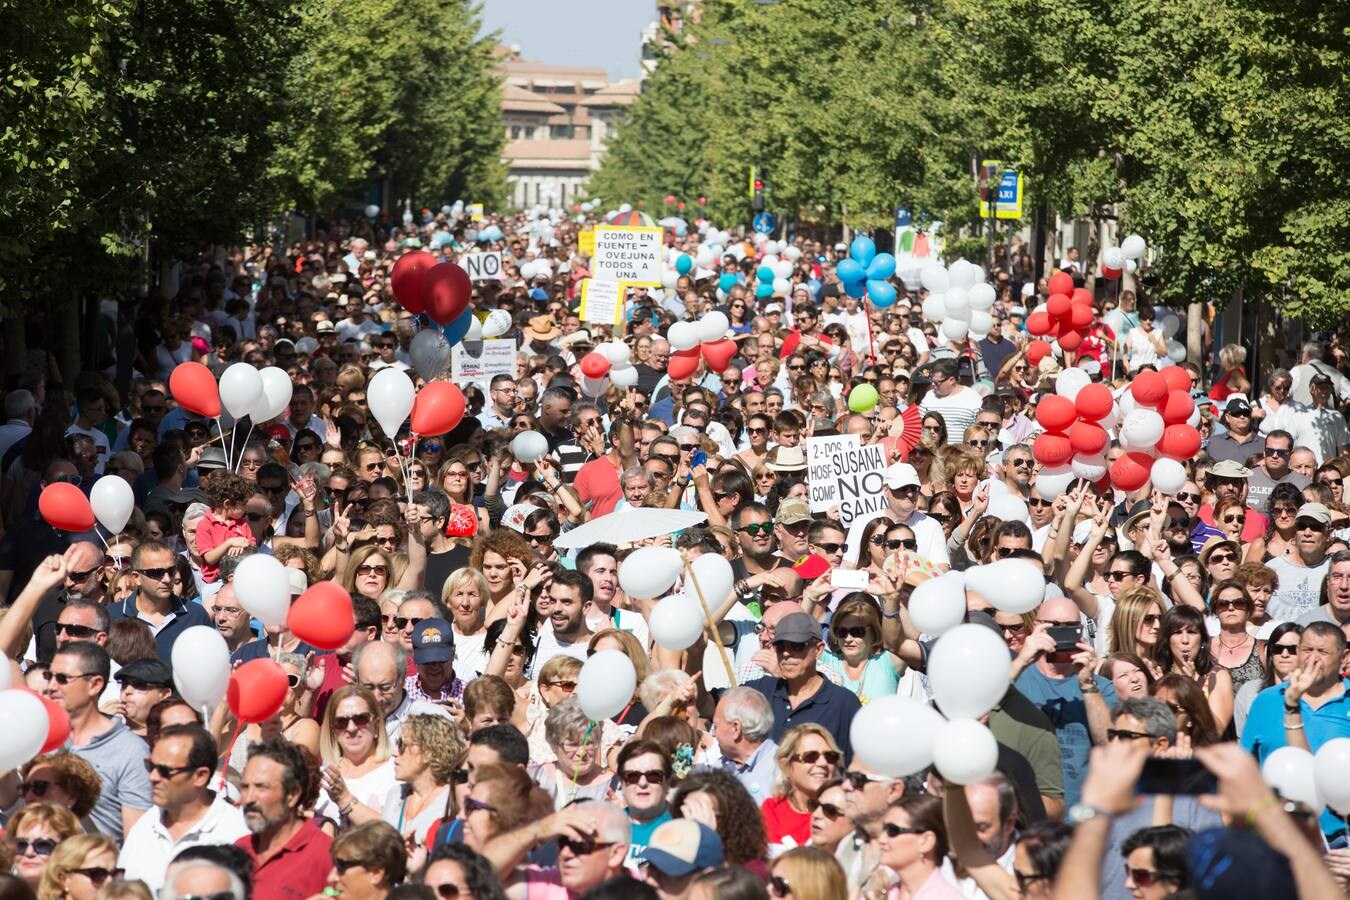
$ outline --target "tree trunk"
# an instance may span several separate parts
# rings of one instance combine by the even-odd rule
[[[6,359],[4,372],[8,376],[15,376],[23,374],[27,370],[28,351],[26,337],[26,325],[25,316],[20,312],[3,317],[3,334]]]
[[[81,371],[81,317],[80,300],[76,287],[64,286],[54,297],[51,334],[53,345],[50,351],[59,367],[61,382],[68,388],[73,388],[75,376]]]
[[[1204,313],[1204,303],[1197,301],[1193,301],[1188,304],[1186,323],[1186,333],[1187,361],[1202,367],[1203,341],[1202,317]],[[1241,304],[1242,300],[1242,292],[1240,288],[1237,294],[1232,301]]]

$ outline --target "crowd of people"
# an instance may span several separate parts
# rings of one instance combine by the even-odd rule
[[[756,291],[755,270],[768,241],[738,238],[663,288],[628,288],[619,328],[582,321],[577,286],[589,273],[577,220],[516,215],[485,223],[429,212],[418,225],[334,220],[312,242],[218,253],[186,265],[134,314],[133,357],[123,392],[108,370],[58,374],[45,360],[8,379],[0,428],[0,644],[9,678],[68,714],[69,738],[0,778],[5,898],[224,900],[531,898],[1004,898],[1333,897],[1350,886],[1346,819],[1264,780],[1261,764],[1286,746],[1313,751],[1350,733],[1350,534],[1346,364],[1336,339],[1310,341],[1286,367],[1253,372],[1240,345],[1206,347],[1203,361],[1186,363],[1204,442],[1175,493],[1079,481],[1052,497],[1038,489],[1036,406],[1069,366],[1119,393],[1136,372],[1170,364],[1147,291],[1098,290],[1093,318],[1116,322],[1080,352],[1029,361],[1026,319],[1048,296],[1020,259],[991,267],[993,331],[955,344],[921,314],[926,291],[893,278],[900,299],[882,309],[850,295],[835,272],[849,248],[800,238],[774,246],[793,268],[787,293]],[[868,702],[894,695],[933,702],[926,666],[932,641],[909,616],[910,594],[930,578],[1003,559],[1026,559],[1045,574],[1045,601],[1020,615],[969,589],[964,621],[992,630],[1006,646],[1011,687],[983,720],[999,742],[995,772],[961,785],[930,767],[903,777],[876,770],[854,750],[850,724]],[[451,261],[470,251],[501,251],[502,280],[473,283],[473,310],[506,312],[517,369],[463,387],[469,412],[446,434],[386,434],[369,411],[366,386],[388,366],[416,375],[410,344],[432,322],[394,302],[392,265],[414,247]],[[633,551],[652,545],[726,557],[736,576],[695,645],[677,652],[653,640],[652,601],[627,596],[618,574]],[[183,631],[205,623],[222,635],[236,664],[270,657],[288,673],[283,707],[264,722],[236,722],[227,703],[203,711],[180,697],[172,650]],[[253,616],[233,576],[254,553],[284,563],[292,597],[328,580],[350,593],[356,629],[343,647],[327,652]],[[168,378],[191,360],[219,373],[235,362],[283,368],[294,388],[282,414],[227,433],[175,401]],[[847,434],[885,449],[884,510],[848,521],[810,501],[806,441]],[[126,479],[137,508],[120,533],[59,531],[42,518],[38,495],[62,481],[88,493],[100,476]],[[722,310],[737,351],[726,368],[671,377],[670,325]],[[625,709],[593,723],[575,696],[585,662],[602,649],[627,655],[638,679]],[[643,508],[698,512],[701,523],[658,536],[558,550],[567,531]],[[587,395],[579,360],[605,340],[628,345],[637,383]],[[697,251],[706,228],[666,229],[667,264]],[[542,434],[549,452],[524,461],[511,448],[521,432]],[[847,401],[860,384],[875,388],[876,405],[854,412]],[[1208,777],[1205,789],[1156,777],[1168,771]],[[1112,433],[1107,463],[1127,450]]]

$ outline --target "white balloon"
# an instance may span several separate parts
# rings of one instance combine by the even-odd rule
[[[1140,258],[1146,250],[1146,244],[1144,239],[1140,236],[1136,234],[1131,234],[1122,241],[1120,249],[1123,257],[1129,260],[1136,260]]]
[[[1056,393],[1070,400],[1075,400],[1080,390],[1092,382],[1087,372],[1080,368],[1071,367],[1063,369],[1056,377],[1055,382]]]
[[[1198,405],[1192,412],[1186,421],[1186,423],[1192,427],[1198,427],[1201,419],[1201,413]]]
[[[582,375],[579,386],[583,395],[592,398],[596,398],[602,396],[607,389],[609,382],[608,375],[597,378]]]
[[[973,286],[968,292],[969,302],[973,310],[988,311],[996,300],[996,292],[993,286],[987,283],[980,283]]]
[[[997,741],[988,727],[975,720],[967,719],[957,719],[940,724],[934,736],[933,743],[933,762],[935,767],[947,780],[959,785],[967,785],[980,781],[993,773],[996,767],[998,754]]]
[[[707,245],[699,247],[695,255],[695,261],[698,267],[705,268],[710,268],[714,261],[714,255]]]
[[[177,692],[195,709],[200,710],[204,707],[214,707],[224,699],[231,671],[229,650],[221,634],[213,626],[199,625],[186,628],[174,642],[171,654],[171,663]]]
[[[1166,495],[1172,495],[1181,489],[1187,478],[1186,472],[1179,461],[1168,458],[1158,458],[1153,464],[1151,468],[1150,480],[1153,487]]]
[[[662,283],[663,287],[669,290],[675,288],[678,282],[679,275],[676,271],[667,269],[662,272]]]
[[[109,474],[101,477],[95,482],[90,494],[89,501],[97,520],[112,534],[120,533],[131,516],[134,506],[134,496],[130,485],[122,476]]]
[[[981,279],[981,271],[978,267],[963,259],[958,259],[948,268],[950,281],[953,288],[959,288],[968,289]]]
[[[1102,267],[1117,270],[1123,269],[1124,265],[1124,257],[1119,247],[1108,247],[1102,251]]]
[[[1134,274],[1138,269],[1138,261],[1131,259],[1126,259],[1124,263],[1124,272],[1128,274]]]
[[[1187,358],[1188,354],[1186,346],[1173,338],[1166,341],[1167,355],[1171,361],[1178,363],[1184,362]]]
[[[626,213],[632,211],[632,207],[629,203],[625,203],[620,205],[618,209],[618,213]]]
[[[932,760],[933,736],[942,723],[942,716],[925,702],[892,694],[873,698],[855,714],[850,729],[850,741],[853,752],[867,767],[880,774],[897,778],[915,774],[930,765]]]
[[[781,260],[773,266],[776,278],[788,279],[792,276],[794,269],[793,263],[787,260]]]
[[[1315,773],[1315,759],[1312,753],[1305,749],[1289,746],[1283,746],[1273,751],[1261,765],[1262,779],[1282,798],[1293,800],[1306,804],[1315,811],[1320,812],[1324,805],[1317,788]]]
[[[797,261],[802,255],[802,249],[796,246],[789,246],[784,249],[782,255],[792,262]]]
[[[1166,338],[1171,338],[1178,332],[1180,325],[1179,317],[1174,314],[1169,313],[1162,318],[1158,323],[1158,328]]]
[[[1069,486],[1075,477],[1070,466],[1066,465],[1042,468],[1035,478],[1035,486],[1037,491],[1043,499],[1052,501],[1059,497]]]
[[[968,312],[971,308],[969,293],[964,289],[954,287],[945,294],[944,301],[947,316],[951,317],[956,314]]]
[[[998,634],[982,625],[969,623],[956,626],[939,638],[930,653],[927,673],[931,692],[943,714],[950,718],[978,718],[990,710],[1005,695],[1010,679],[1010,655],[1007,647]]]
[[[623,651],[609,649],[595,652],[584,663],[576,683],[576,696],[583,712],[594,722],[602,722],[621,712],[632,701],[636,687],[636,674],[631,660]]]
[[[519,266],[519,273],[521,278],[527,282],[533,280],[536,275],[536,266],[534,261],[528,261]]]
[[[920,273],[920,280],[923,287],[929,291],[930,295],[945,293],[948,289],[951,283],[950,277],[946,269],[939,264],[933,263],[923,268]]]
[[[1024,559],[1009,558],[996,560],[991,563],[967,570],[967,585],[1001,611],[1019,615],[1033,610],[1043,601],[1046,582],[1043,572],[1036,564]]]
[[[12,674],[12,668],[8,656],[4,653],[0,651],[0,691],[6,690],[11,686]]]
[[[940,635],[960,624],[964,618],[967,610],[966,603],[965,578],[961,572],[953,570],[924,582],[914,589],[909,604],[910,616],[916,628],[927,635]]]
[[[1029,513],[1026,503],[1012,493],[992,494],[985,514],[1004,521],[1028,521]]]
[[[787,278],[783,277],[776,277],[772,283],[773,293],[776,296],[787,296],[791,286]]]
[[[377,372],[367,386],[367,404],[378,423],[388,438],[395,439],[399,429],[411,412],[415,397],[415,389],[412,381],[404,371],[391,367],[386,367]]]
[[[699,328],[696,323],[680,321],[670,325],[667,334],[667,340],[671,346],[672,350],[687,350],[698,346],[701,340]]]
[[[695,559],[690,565],[694,577],[705,601],[710,609],[717,609],[731,594],[735,580],[735,576],[730,563],[726,558],[714,554],[704,553]],[[693,581],[687,581],[684,590],[692,597],[696,596]]]
[[[417,333],[410,342],[409,352],[414,368],[423,379],[430,380],[444,371],[451,361],[451,348],[443,333],[433,329],[427,329]]]
[[[1088,456],[1078,455],[1071,461],[1070,465],[1075,477],[1094,482],[1098,481],[1105,476],[1108,468],[1104,454],[1097,454]]]
[[[975,312],[967,305],[963,307],[955,309],[948,308],[947,311],[946,321],[952,321],[957,320],[966,323],[968,329]]]
[[[262,383],[262,392],[254,410],[250,415],[255,424],[261,424],[276,418],[282,414],[289,404],[292,396],[293,384],[289,375],[285,370],[275,366],[268,366],[258,372]]]
[[[250,414],[257,404],[263,389],[261,378],[257,369],[247,363],[239,362],[228,367],[220,377],[219,391],[222,404],[236,420]]]
[[[530,430],[517,434],[511,441],[510,448],[513,455],[519,461],[526,464],[534,463],[548,453],[548,445],[547,438],[541,433]]]
[[[495,338],[504,334],[511,328],[512,322],[511,313],[501,309],[494,309],[488,313],[486,320],[482,323],[482,338],[487,339]]]
[[[727,316],[722,312],[715,310],[706,314],[695,324],[700,341],[715,341],[723,339],[730,326]]]
[[[630,362],[631,352],[627,344],[620,341],[611,341],[601,345],[598,349],[613,366],[622,366]]]
[[[655,642],[665,649],[677,651],[686,649],[696,642],[703,631],[704,619],[697,600],[683,594],[677,593],[663,599],[653,608],[649,618],[649,629]]]
[[[482,329],[482,322],[477,315],[471,315],[469,327],[462,339],[465,342],[477,342],[483,340]]]
[[[943,321],[941,329],[944,337],[952,341],[959,341],[964,339],[967,335],[969,330],[969,326],[967,322],[952,318],[948,318]]]
[[[932,293],[923,301],[922,310],[925,319],[931,322],[938,323],[942,322],[946,317],[945,293]]]
[[[683,565],[681,555],[676,549],[665,547],[642,547],[627,556],[619,568],[619,585],[629,597],[642,600],[653,599],[669,592],[677,580]]]
[[[637,384],[639,375],[633,365],[624,364],[620,366],[616,366],[610,369],[609,378],[612,384],[620,388],[626,389]]]
[[[46,708],[36,694],[20,689],[7,689],[0,692],[0,766],[5,772],[15,769],[37,756],[47,739],[50,725]]]
[[[1350,817],[1350,779],[1345,776],[1350,770],[1350,738],[1341,737],[1327,741],[1316,752],[1314,760],[1314,776],[1318,793],[1326,805],[1343,817]]]
[[[285,625],[291,602],[290,588],[285,566],[275,557],[257,552],[248,556],[238,564],[233,580],[236,595],[242,607],[266,625],[276,626]]]
[[[969,329],[972,335],[981,338],[988,334],[992,330],[994,326],[992,315],[988,312],[975,309],[970,310]]]
[[[1120,427],[1120,438],[1136,449],[1150,449],[1155,446],[1165,430],[1165,421],[1155,410],[1144,408],[1136,408],[1125,417]]]
[[[366,205],[365,212],[368,218],[375,218],[379,215],[380,207],[375,204]]]
[[[1137,409],[1138,405],[1134,398],[1131,390],[1125,388],[1116,398],[1116,409],[1119,421],[1123,421],[1129,414]]]

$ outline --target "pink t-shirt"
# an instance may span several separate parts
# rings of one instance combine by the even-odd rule
[[[616,466],[607,455],[584,464],[578,471],[572,484],[583,503],[589,504],[592,517],[599,517],[612,512],[623,495]]]
[[[216,517],[214,511],[209,511],[199,522],[196,534],[197,552],[203,556],[209,551],[234,537],[245,537],[251,545],[256,545],[256,541],[247,523],[246,519],[242,517],[236,520],[223,520]],[[219,566],[203,562],[201,568],[204,583],[213,583],[219,578]]]

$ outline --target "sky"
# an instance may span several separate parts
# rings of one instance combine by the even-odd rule
[[[641,30],[655,18],[655,0],[483,0],[484,31],[499,30],[501,43],[519,46],[523,57],[547,64],[603,66],[612,80],[638,77]]]

